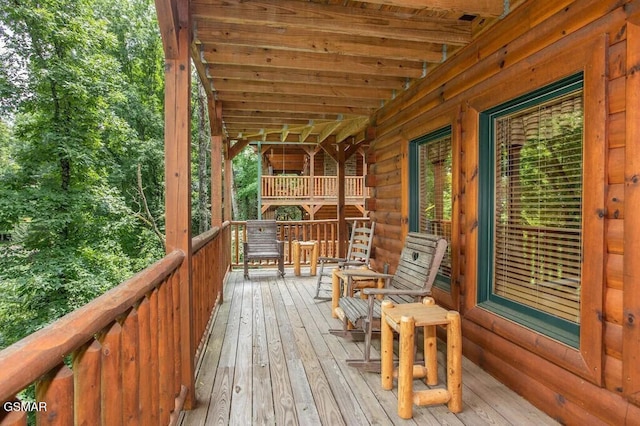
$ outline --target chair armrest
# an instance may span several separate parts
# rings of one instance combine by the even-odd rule
[[[367,265],[363,262],[359,261],[348,261],[344,260],[344,261],[338,263],[339,268],[340,267],[347,266],[365,266]]]
[[[386,279],[390,279],[395,276],[392,274],[387,274],[365,269],[349,269],[341,271],[341,274],[346,277],[358,277],[376,279],[381,278]]]
[[[411,290],[391,288],[385,288],[381,289],[375,288],[366,288],[362,290],[365,295],[408,295],[417,297],[424,296],[428,295],[430,293],[419,290]]]
[[[344,262],[345,260],[344,258],[328,257],[319,257],[318,260],[320,262],[336,262],[336,263],[340,262]]]

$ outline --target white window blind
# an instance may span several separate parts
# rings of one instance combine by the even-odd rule
[[[496,155],[493,278],[493,292],[497,295],[578,324],[580,320],[580,295],[582,248],[582,166],[583,124],[582,89],[537,105],[495,118],[494,124]]]
[[[420,200],[419,230],[423,232],[444,237],[449,243],[445,256],[441,264],[440,273],[443,277],[451,278],[451,243],[452,177],[451,162],[452,158],[450,133],[440,138],[425,143],[419,146]]]

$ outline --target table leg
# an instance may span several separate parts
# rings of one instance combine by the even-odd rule
[[[297,241],[293,241],[292,246],[293,255],[294,273],[295,276],[300,276],[300,243]]]
[[[412,418],[413,400],[413,375],[415,332],[415,319],[412,317],[402,317],[400,324],[400,338],[399,357],[398,380],[398,416],[406,420]]]
[[[393,303],[389,301],[384,301],[381,307],[382,311],[381,320],[381,387],[386,390],[391,390],[393,386],[393,330],[386,320],[386,311],[393,308]]]
[[[313,246],[311,258],[311,260],[310,275],[315,276],[317,271],[317,265],[319,253],[319,243],[316,241]]]
[[[448,403],[448,407],[451,412],[456,413],[462,411],[462,361],[461,338],[461,325],[459,312],[453,311],[449,311],[446,316],[449,321],[447,328],[447,388],[451,398]]]
[[[340,278],[338,274],[339,270],[338,268],[334,268],[332,272],[332,303],[331,312],[333,318],[337,318],[335,311],[339,304],[339,298],[341,297],[340,290]]]
[[[437,349],[437,345],[436,326],[424,326],[424,351],[426,374],[426,383],[433,386],[438,384],[438,372]]]

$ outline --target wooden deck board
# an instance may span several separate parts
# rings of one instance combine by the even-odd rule
[[[225,290],[225,302],[218,310],[196,379],[197,408],[182,415],[182,425],[236,424],[351,425],[387,424],[410,425],[496,425],[529,424],[551,425],[558,424],[468,360],[463,359],[463,412],[451,414],[445,405],[426,407],[414,407],[414,419],[404,420],[397,416],[397,389],[390,391],[381,390],[379,374],[362,372],[345,364],[345,359],[362,357],[362,343],[354,343],[329,334],[329,328],[341,328],[341,323],[330,315],[330,303],[314,300],[315,277],[295,277],[290,271],[283,280],[274,269],[252,270],[251,280],[244,280],[241,271],[233,271]],[[440,380],[444,381],[443,354],[439,352]],[[371,356],[379,356],[375,344]],[[427,387],[416,381],[416,388]]]

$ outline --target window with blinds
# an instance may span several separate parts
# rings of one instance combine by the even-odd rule
[[[527,96],[482,115],[485,125],[484,133],[489,147],[484,163],[491,172],[484,181],[493,202],[484,204],[493,212],[481,212],[486,230],[484,247],[492,251],[484,257],[489,266],[484,274],[487,299],[517,311],[532,312],[536,323],[544,322],[547,317],[557,324],[567,322],[578,327],[580,323],[580,299],[582,248],[582,192],[583,102],[582,75]]]
[[[411,159],[412,165],[412,186],[415,194],[411,198],[411,230],[442,236],[449,242],[447,252],[441,264],[439,273],[441,282],[446,281],[450,284],[451,274],[451,225],[452,203],[452,167],[451,128],[447,127],[412,141]]]

